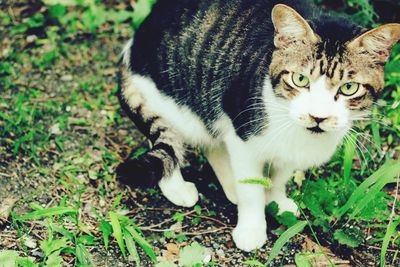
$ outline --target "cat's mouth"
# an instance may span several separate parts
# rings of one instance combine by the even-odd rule
[[[319,125],[312,127],[306,129],[308,130],[312,133],[317,134],[324,133],[325,131],[319,127]]]

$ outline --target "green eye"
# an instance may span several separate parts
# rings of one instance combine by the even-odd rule
[[[351,96],[358,92],[359,86],[359,84],[358,83],[350,82],[341,86],[339,90],[340,93],[346,96]]]
[[[308,87],[310,82],[308,77],[305,76],[301,74],[297,73],[293,73],[292,78],[293,84],[299,87]]]

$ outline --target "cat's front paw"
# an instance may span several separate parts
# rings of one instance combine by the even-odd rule
[[[197,189],[194,183],[184,181],[184,182],[175,183],[170,181],[167,179],[162,179],[159,183],[160,188],[165,197],[174,204],[178,206],[187,207],[192,207],[198,202],[199,196]]]
[[[266,224],[265,222],[257,226],[237,225],[235,229],[234,229],[232,233],[233,239],[237,247],[242,250],[249,252],[253,250],[261,248],[265,243],[267,239],[266,228]]]
[[[279,210],[278,215],[279,215],[286,211],[291,212],[297,216],[301,215],[298,207],[296,203],[291,199],[285,196],[273,197],[274,196],[271,197],[267,197],[267,202],[268,204],[273,201],[275,201],[278,205]]]

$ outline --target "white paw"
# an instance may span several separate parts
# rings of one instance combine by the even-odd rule
[[[268,203],[274,201],[278,204],[279,210],[278,215],[279,215],[286,211],[294,213],[297,216],[301,215],[299,209],[297,205],[292,199],[288,198],[285,196],[279,196],[279,197],[272,198],[274,197],[269,198],[268,196]]]
[[[242,250],[249,252],[253,250],[261,248],[265,243],[267,239],[266,228],[266,224],[262,222],[262,225],[250,227],[243,225],[237,225],[235,229],[234,229],[232,233],[233,239],[237,247]]]
[[[172,182],[167,179],[162,179],[159,183],[160,188],[165,197],[174,204],[178,206],[187,207],[193,207],[199,199],[199,195],[196,187],[194,183],[184,181],[177,183]]]

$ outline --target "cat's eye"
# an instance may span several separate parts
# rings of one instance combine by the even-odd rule
[[[350,82],[345,84],[340,87],[339,92],[340,93],[346,96],[351,96],[355,94],[356,94],[359,89],[359,84],[354,82]]]
[[[303,75],[299,73],[293,73],[292,78],[293,83],[298,87],[305,87],[305,88],[309,87],[310,82],[308,77]]]

